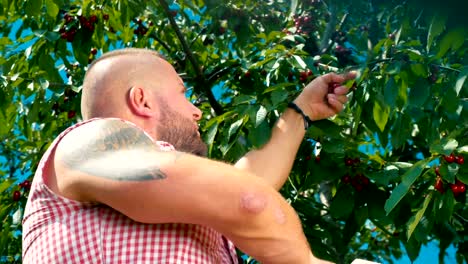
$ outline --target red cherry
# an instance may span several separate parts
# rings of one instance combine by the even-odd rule
[[[309,69],[308,68],[306,72],[307,76],[312,76],[313,74],[313,72]]]
[[[352,166],[353,164],[353,159],[349,158],[346,158],[345,161],[345,165],[348,166]]]
[[[106,22],[109,18],[109,14],[103,14],[103,18]]]
[[[334,93],[335,88],[336,88],[340,86],[340,84],[335,82],[331,82],[333,83],[330,83],[328,89],[328,93]]]
[[[91,54],[94,55],[98,54],[97,53],[97,49],[96,48],[92,48],[91,50]]]
[[[89,19],[90,22],[92,23],[96,23],[97,21],[97,16],[95,15],[91,15]]]
[[[359,174],[359,179],[361,183],[365,186],[369,185],[370,182],[368,178],[365,176],[361,174]]]
[[[29,180],[27,180],[23,181],[21,184],[20,182],[20,187],[21,187],[26,190],[29,190],[31,186],[31,184]]]
[[[245,78],[250,78],[251,76],[251,72],[250,71],[246,71],[244,75]]]
[[[20,191],[14,191],[13,196],[13,201],[19,201],[21,197],[21,195]]]
[[[435,167],[435,172],[437,176],[440,176],[440,166],[436,166],[438,167]]]
[[[456,163],[461,165],[464,164],[464,157],[461,155],[459,155],[455,157],[454,160]]]
[[[343,176],[341,180],[345,183],[347,184],[351,182],[351,177],[347,174]]]
[[[466,190],[466,186],[464,184],[460,184],[462,185],[459,185],[459,191],[460,193],[464,193]]]
[[[450,156],[444,156],[445,161],[449,163],[453,163],[455,160],[455,156],[452,154],[454,153],[450,154]]]
[[[315,162],[318,163],[320,163],[321,158],[319,157],[321,156],[316,156],[315,158]]]
[[[68,115],[68,119],[71,119],[75,117],[76,113],[74,110],[71,110],[69,111],[67,117]]]
[[[64,17],[66,24],[70,23],[73,19],[73,17],[67,13],[67,14],[64,15]]]
[[[444,186],[443,182],[441,178],[437,177],[434,187],[438,192],[443,193],[445,192],[444,187]]]
[[[461,190],[460,191],[460,186],[456,184],[451,184],[450,187],[452,191],[455,196],[458,196]]]

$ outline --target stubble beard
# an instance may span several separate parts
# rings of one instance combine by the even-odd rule
[[[172,110],[167,103],[160,104],[161,110],[161,121],[157,125],[158,140],[172,144],[177,151],[185,152],[204,157],[207,157],[207,147],[198,134],[198,130],[194,128],[193,121]]]

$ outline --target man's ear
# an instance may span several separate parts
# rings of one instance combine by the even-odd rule
[[[150,117],[154,115],[154,107],[155,107],[150,99],[152,95],[146,90],[141,87],[137,87],[133,86],[130,90],[127,96],[128,103],[130,109],[134,114],[139,116]]]

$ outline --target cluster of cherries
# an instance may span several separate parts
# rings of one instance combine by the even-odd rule
[[[316,30],[316,26],[312,17],[307,15],[303,16],[298,16],[294,18],[294,24],[296,28],[296,33],[299,34],[303,34],[307,35],[311,32]]]
[[[63,18],[65,22],[64,25],[60,28],[59,33],[61,34],[61,38],[66,40],[69,42],[73,42],[74,39],[79,27],[92,33],[95,29],[95,25],[98,20],[96,15],[92,15],[88,18],[82,15],[76,16],[66,13]],[[104,13],[103,18],[105,20],[109,20],[109,15]]]
[[[31,186],[31,182],[28,180],[24,180],[26,181],[21,182],[18,186],[25,191],[29,190]],[[20,200],[21,198],[21,191],[19,190],[15,190],[13,193],[12,199],[16,202]]]
[[[455,196],[457,196],[461,194],[466,192],[466,185],[458,179],[457,178],[454,184],[449,184],[449,186]],[[443,180],[440,173],[440,168],[438,165],[435,169],[435,172],[437,176],[436,181],[434,185],[434,187],[437,191],[441,193],[445,193],[444,181]],[[461,154],[456,156],[452,153],[448,156],[443,156],[444,160],[448,163],[456,163],[460,165],[464,164],[464,158]]]
[[[141,36],[145,35],[148,31],[148,27],[145,26],[142,19],[137,19],[136,21],[137,27],[134,31],[134,34]],[[153,22],[151,21],[147,23],[149,27],[153,26]]]
[[[345,174],[341,179],[342,182],[346,184],[351,184],[354,188],[355,190],[359,192],[363,190],[364,188],[370,184],[370,180],[366,176],[361,173],[359,173],[353,176],[349,174]],[[354,158],[346,157],[344,160],[344,164],[349,167],[357,166],[360,162],[360,158]]]
[[[461,165],[464,164],[464,157],[462,155],[458,155],[456,156],[452,153],[448,156],[443,156],[445,161],[448,163],[454,163],[454,162]]]
[[[308,69],[304,71],[301,71],[299,74],[299,78],[300,82],[307,82],[309,78],[309,77],[313,76],[313,72],[309,69]]]

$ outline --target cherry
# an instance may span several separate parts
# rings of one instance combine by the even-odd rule
[[[435,168],[435,172],[437,176],[440,176],[440,166],[438,166]]]
[[[444,188],[444,185],[442,179],[439,177],[437,177],[434,187],[439,193],[443,193],[445,192]]]
[[[64,16],[65,22],[67,24],[69,24],[73,19],[73,18],[70,14],[66,13]]]
[[[103,18],[105,21],[109,20],[109,14],[103,14]]]
[[[29,190],[31,186],[31,184],[29,180],[26,180],[19,184],[20,187],[26,190]]]
[[[455,156],[452,154],[454,153],[450,154],[450,156],[444,156],[445,161],[449,163],[453,163],[455,160]]]
[[[459,155],[455,157],[454,160],[456,163],[461,165],[464,164],[464,157],[461,155]]]
[[[224,27],[219,27],[219,32],[220,34],[224,34],[226,32],[226,28]]]
[[[74,110],[70,110],[67,115],[68,119],[71,119],[75,117],[76,116],[76,112]]]
[[[92,48],[91,50],[91,54],[94,55],[98,54],[97,53],[97,49],[96,48]]]
[[[154,25],[154,24],[151,20],[148,24],[150,27]]]
[[[341,178],[342,181],[347,184],[351,182],[351,177],[347,174],[345,175]]]
[[[361,183],[365,186],[369,185],[370,182],[368,178],[365,176],[361,174],[358,175],[358,176]]]
[[[460,194],[460,189],[459,185],[455,184],[451,184],[453,185],[450,185],[450,187],[454,195],[457,196]]]
[[[315,158],[315,162],[318,163],[320,163],[321,158],[319,157],[321,156],[316,156]]]
[[[328,93],[334,93],[335,88],[336,88],[340,86],[340,84],[335,82],[331,82],[333,83],[330,83],[328,89]]]
[[[308,75],[306,71],[301,71],[300,74],[299,80],[302,82],[306,82],[307,80]]]
[[[250,78],[251,76],[251,72],[250,71],[246,71],[244,74],[245,79],[246,78]]]
[[[345,162],[344,160],[346,166],[352,166],[353,164],[353,159],[349,158],[345,158]]]
[[[308,68],[306,72],[307,76],[312,76],[313,74],[313,72],[309,69]]]
[[[89,19],[90,22],[92,23],[96,23],[97,21],[97,16],[95,15],[91,15]]]
[[[14,191],[13,196],[12,198],[14,199],[12,200],[16,202],[20,200],[21,196],[21,195],[20,191]]]

